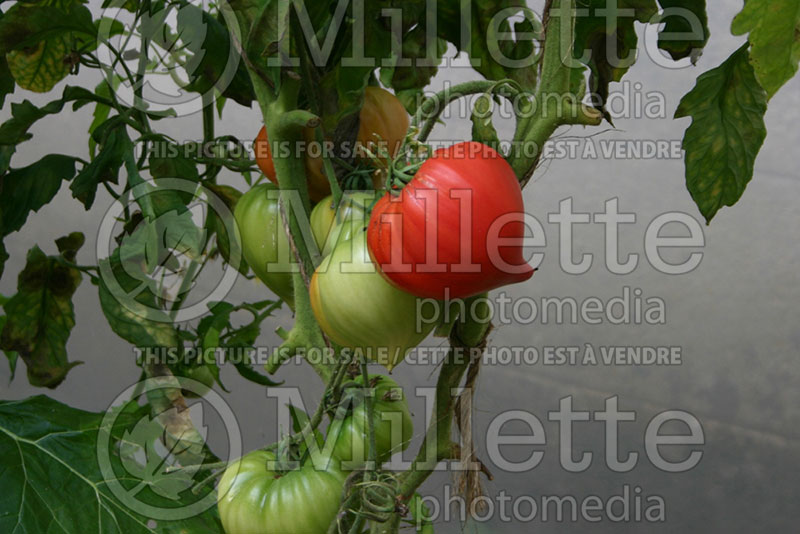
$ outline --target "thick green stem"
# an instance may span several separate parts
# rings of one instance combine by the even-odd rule
[[[438,463],[453,456],[451,437],[454,409],[456,400],[451,391],[458,386],[469,365],[469,358],[458,357],[456,352],[452,348],[442,366],[437,382],[434,409],[434,414],[418,454],[410,469],[401,475],[401,487],[400,494],[404,501],[409,500],[416,490],[433,471]]]
[[[515,149],[509,160],[522,186],[526,185],[539,162],[544,145],[561,125],[599,125],[604,117],[600,112],[582,105],[572,93],[571,85],[575,20],[574,14],[575,0],[555,0],[551,3],[550,11],[544,15],[547,20],[540,83],[531,106],[518,123],[513,145]]]
[[[297,257],[301,272],[293,274],[293,283],[295,303],[295,323],[290,336],[287,354],[271,359],[267,370],[274,370],[300,347],[321,349],[327,345],[311,310],[308,282],[316,266],[303,237],[302,227],[309,228],[310,205],[304,163],[301,154],[294,153],[287,157],[277,157],[273,160],[281,193],[282,213],[285,217],[291,244]],[[304,127],[316,127],[320,121],[317,116],[305,110],[296,109],[299,82],[290,78],[285,79],[277,96],[271,87],[251,72],[251,77],[270,141],[275,146],[288,146],[293,151],[302,140],[302,132]],[[307,359],[322,380],[327,383],[332,373],[331,365],[325,362]],[[301,206],[290,210],[291,198],[295,194],[299,194]]]

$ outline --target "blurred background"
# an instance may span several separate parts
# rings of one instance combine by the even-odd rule
[[[800,267],[797,149],[800,145],[800,79],[794,79],[772,99],[767,116],[768,137],[756,163],[756,174],[739,204],[722,210],[706,228],[702,263],[692,273],[673,277],[654,270],[644,255],[644,235],[649,223],[664,212],[684,212],[703,222],[685,187],[683,160],[608,158],[555,157],[542,163],[525,193],[526,209],[546,227],[545,260],[532,280],[506,289],[510,297],[608,299],[639,288],[643,298],[658,297],[666,304],[666,324],[597,325],[541,323],[501,325],[492,332],[491,346],[678,346],[683,358],[677,366],[595,365],[487,365],[482,369],[474,405],[476,446],[495,476],[484,486],[497,511],[489,521],[466,524],[467,532],[601,532],[706,533],[793,532],[800,519],[800,364],[800,287],[797,274]],[[85,279],[74,298],[76,321],[68,346],[71,360],[82,360],[56,391],[45,391],[28,386],[22,362],[13,381],[5,363],[0,361],[0,398],[12,400],[43,393],[72,406],[99,412],[140,376],[131,347],[111,332],[99,307],[96,288]],[[668,71],[648,57],[641,38],[639,60],[616,91],[665,101],[662,118],[616,112],[615,127],[559,130],[559,137],[597,145],[615,140],[680,141],[690,120],[672,120],[675,108],[700,74],[718,65],[743,43],[743,38],[731,37],[729,28],[741,2],[713,2],[709,7],[712,38],[697,66]],[[54,201],[29,218],[23,230],[5,239],[10,256],[0,286],[1,294],[12,295],[28,249],[36,244],[53,254],[55,239],[73,230],[88,236],[77,262],[95,263],[98,224],[113,201],[101,191],[88,214],[64,186]],[[510,498],[572,495],[578,501],[595,494],[605,502],[628,486],[631,495],[640,487],[643,512],[649,495],[664,499],[665,522],[631,521],[576,522],[537,515],[530,525],[501,520],[496,496],[503,490]],[[620,253],[639,253],[639,267],[629,276],[612,275],[605,267],[603,225],[582,225],[575,230],[574,254],[594,254],[592,269],[578,277],[559,269],[558,227],[546,221],[564,198],[572,198],[575,212],[601,213],[608,199],[618,198],[620,211],[636,213],[636,223],[620,227]],[[605,466],[605,436],[602,421],[575,424],[573,456],[589,450],[595,457],[585,472],[569,473],[559,466],[558,426],[547,418],[570,395],[575,410],[600,411],[608,397],[618,397],[620,410],[636,411],[636,421],[621,424],[619,453],[639,452],[636,468],[622,475]],[[646,425],[657,413],[683,409],[701,421],[705,445],[663,451],[664,458],[680,461],[692,450],[702,450],[702,461],[689,472],[673,474],[660,471],[647,460],[644,443]],[[536,449],[545,453],[541,465],[525,473],[508,473],[486,460],[486,429],[497,415],[513,408],[534,414],[545,427],[547,446],[503,446],[506,459],[521,462]],[[224,398],[237,415],[246,450],[277,439],[277,401],[228,366],[223,368]],[[78,111],[63,113],[32,127],[33,140],[21,145],[13,163],[18,168],[53,152],[88,157],[85,132],[91,120],[91,105]],[[413,386],[434,386],[435,365],[400,365],[393,374],[407,389],[418,435],[404,458],[412,458],[425,428],[425,397],[413,394]],[[229,101],[216,132],[251,140],[260,126],[257,112]],[[305,406],[312,410],[323,386],[306,365],[286,364],[277,376],[289,386],[303,386]],[[200,140],[201,118],[198,113],[157,124],[178,141]],[[433,140],[461,141],[472,131],[468,114],[453,114],[434,131]],[[440,70],[429,89],[478,77],[451,49],[451,65]],[[269,298],[269,291],[262,285],[240,278],[227,298],[234,302]],[[437,473],[421,490],[446,505],[443,484],[451,482],[451,473]],[[278,342],[272,328],[291,325],[292,318],[284,308],[258,341],[267,347]],[[458,532],[463,526],[452,516],[436,520],[437,533]],[[28,99],[40,105],[60,93],[61,83],[50,96],[16,93],[9,101]],[[99,80],[83,72],[80,79],[68,78],[67,83],[93,87]],[[508,423],[502,433],[531,433],[525,425]],[[509,138],[514,124],[498,119],[501,138]],[[227,172],[225,182],[244,190],[244,180]],[[1,121],[10,116],[8,103],[0,112]],[[428,339],[426,346],[442,345],[441,339]],[[664,429],[686,433],[685,425]],[[664,230],[680,236],[684,231],[670,227]],[[208,422],[213,443],[215,425]]]

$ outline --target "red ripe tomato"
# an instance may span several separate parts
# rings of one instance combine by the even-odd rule
[[[495,150],[478,142],[463,142],[437,151],[421,167],[399,195],[386,194],[374,207],[368,229],[368,244],[371,255],[385,277],[396,286],[416,296],[440,299],[449,298],[463,298],[505,285],[526,280],[535,272],[522,257],[524,206],[520,187],[510,166]]]

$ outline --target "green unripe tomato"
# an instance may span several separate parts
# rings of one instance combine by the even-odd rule
[[[383,375],[372,375],[369,386],[372,392],[374,429],[376,440],[376,457],[379,463],[387,462],[394,453],[406,450],[413,435],[413,424],[407,403],[402,388],[392,379]],[[346,471],[360,469],[365,465],[368,458],[369,442],[368,414],[365,396],[354,395],[351,406],[352,411],[346,417],[334,419],[328,431],[327,440],[334,440],[332,455],[340,461],[341,468]],[[354,382],[363,386],[363,380],[360,376]],[[363,388],[352,387],[344,391],[346,396],[349,391]],[[363,389],[366,396],[369,390]]]
[[[312,277],[309,289],[312,308],[319,325],[327,335],[337,343],[353,350],[353,355],[360,354],[385,366],[390,370],[402,361],[409,350],[416,346],[430,333],[434,325],[417,319],[417,298],[391,285],[376,269],[367,251],[366,234],[363,230],[356,233],[352,239],[340,242],[319,266]]]
[[[328,255],[338,243],[351,238],[355,233],[368,225],[371,207],[383,193],[378,191],[364,191],[346,194],[342,196],[338,212],[331,196],[326,197],[317,204],[312,211],[310,217],[311,229],[320,252],[323,257]]]
[[[299,469],[280,474],[268,469],[268,462],[275,461],[276,456],[271,452],[256,449],[229,465],[221,478],[217,489],[219,514],[226,534],[325,534],[330,524],[334,520],[339,508],[345,475],[335,466],[335,462],[313,462],[309,460]]]
[[[255,274],[263,283],[292,308],[294,304],[292,277],[292,270],[296,267],[280,214],[277,195],[267,195],[271,191],[278,191],[277,187],[269,183],[265,183],[253,187],[238,200],[234,212],[234,217],[238,226],[243,256]]]

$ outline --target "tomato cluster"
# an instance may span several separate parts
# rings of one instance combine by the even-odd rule
[[[443,300],[468,297],[508,284],[526,281],[535,271],[523,260],[522,249],[525,228],[523,199],[516,175],[501,154],[478,142],[462,142],[433,152],[401,190],[359,192],[345,196],[339,206],[334,205],[321,164],[321,158],[306,157],[309,191],[316,204],[310,216],[311,231],[324,259],[311,277],[309,290],[313,311],[323,331],[337,344],[361,353],[391,370],[430,333],[434,325],[417,320],[421,298]],[[293,302],[291,270],[295,268],[279,213],[275,185],[258,185],[243,196],[234,210],[243,242],[243,254],[255,275],[291,306]],[[360,115],[359,142],[366,145],[369,141],[389,143],[381,150],[371,147],[385,159],[396,152],[404,138],[409,119],[398,99],[384,89],[369,87]],[[264,145],[266,152],[257,158],[263,172],[275,182],[275,170],[268,144]],[[267,141],[263,127],[258,140]]]
[[[392,369],[429,334],[434,325],[417,320],[422,299],[465,298],[500,286],[528,279],[534,271],[522,258],[524,227],[522,194],[514,172],[500,154],[480,143],[466,142],[433,152],[401,190],[371,190],[346,194],[337,206],[332,199],[320,157],[307,156],[305,162],[310,196],[315,205],[309,218],[313,239],[323,258],[309,281],[310,306],[321,328],[335,344]],[[368,457],[370,427],[375,435],[375,458],[380,464],[407,447],[414,429],[403,391],[391,378],[377,374],[366,385],[360,377],[344,385],[322,449],[303,456],[302,467],[285,473],[271,466],[277,455],[265,450],[254,451],[229,466],[218,487],[220,515],[227,534],[266,533],[324,533],[335,518],[347,472],[364,468]],[[293,307],[292,270],[296,268],[279,210],[277,185],[267,183],[256,186],[240,198],[234,212],[244,257],[258,278]],[[380,88],[368,88],[360,116],[359,143],[388,142],[368,153],[370,163],[387,168],[406,135],[409,118],[394,95]],[[274,164],[263,127],[257,140],[257,164],[272,182],[276,182]],[[373,421],[369,420],[368,400],[372,397]],[[304,134],[307,142],[315,137],[310,129]]]
[[[217,497],[220,516],[226,534],[324,534],[337,514],[347,474],[364,466],[368,457],[368,422],[366,399],[371,397],[373,404],[373,424],[376,441],[376,457],[379,463],[386,461],[392,454],[403,450],[408,446],[413,430],[410,413],[401,388],[389,377],[377,375],[370,377],[367,386],[360,377],[343,390],[340,407],[328,430],[325,443],[315,449],[302,449],[308,451],[299,468],[285,471],[278,470],[277,454],[267,450],[256,450],[229,464],[217,487]]]

